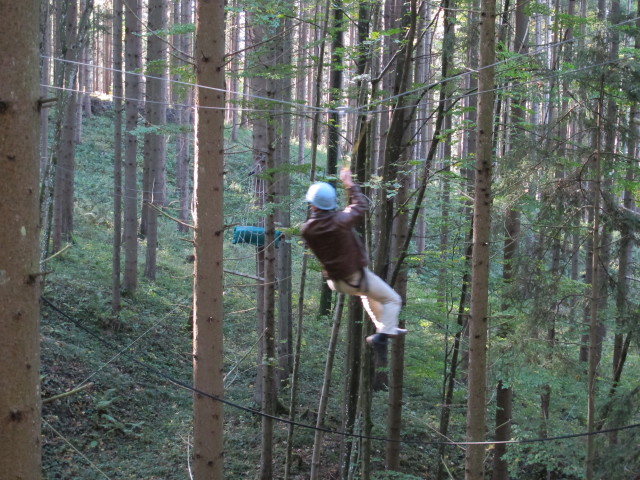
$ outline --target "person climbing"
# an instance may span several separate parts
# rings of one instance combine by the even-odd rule
[[[311,212],[310,218],[303,224],[301,234],[307,245],[322,264],[324,277],[332,290],[347,294],[361,297],[363,305],[376,328],[376,333],[367,337],[366,342],[373,346],[386,345],[389,338],[404,334],[407,330],[398,327],[398,319],[402,304],[401,297],[383,280],[367,268],[369,263],[366,250],[353,226],[363,218],[368,206],[368,200],[362,193],[358,184],[353,182],[350,169],[346,167],[340,171],[340,178],[349,195],[349,205],[343,210],[337,211],[336,190],[332,185],[324,182],[316,182],[309,187],[305,200],[310,204]]]

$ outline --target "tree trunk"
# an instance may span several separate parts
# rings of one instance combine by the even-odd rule
[[[58,112],[58,124],[56,128],[56,143],[54,149],[56,161],[54,186],[52,247],[54,252],[59,251],[63,242],[70,241],[73,230],[74,180],[76,127],[77,83],[78,64],[74,63],[79,57],[78,3],[74,0],[68,0],[62,5],[65,10],[64,21],[60,35],[61,41],[61,53],[66,61],[63,70],[63,77],[60,84],[64,89]]]
[[[190,176],[190,159],[191,155],[190,144],[191,135],[186,129],[191,123],[191,110],[189,106],[192,101],[193,92],[191,87],[178,84],[174,86],[173,94],[176,104],[176,120],[182,129],[175,137],[175,148],[176,152],[175,165],[176,186],[179,202],[179,209],[177,229],[181,232],[187,232],[190,218],[191,199],[189,182]],[[186,56],[190,56],[192,51],[191,35],[179,34],[176,39],[179,51],[178,57],[173,57],[176,65],[184,68],[187,64]],[[193,4],[192,0],[182,0],[175,5],[176,13],[176,21],[183,25],[192,22],[192,14]]]
[[[494,96],[495,28],[495,0],[482,0],[481,7],[480,42],[480,61],[478,105],[477,152],[475,165],[476,175],[475,179],[472,268],[470,319],[469,324],[469,363],[466,437],[468,441],[480,442],[484,440],[486,425],[487,327],[490,229],[491,225],[492,144]],[[484,465],[485,445],[467,445],[465,457],[465,480],[481,480],[484,476]]]
[[[472,246],[471,239],[474,233],[470,231],[467,240],[468,246],[465,253],[465,265],[459,302],[458,304],[457,319],[458,331],[455,333],[450,353],[449,370],[445,377],[443,392],[443,407],[440,414],[439,433],[444,438],[448,438],[448,433],[451,414],[451,409],[457,377],[457,371],[460,364],[461,354],[461,341],[464,333],[468,327],[468,320],[466,312],[469,304],[469,287],[471,279],[470,271],[472,252]],[[445,479],[446,459],[445,453],[447,445],[441,444],[439,447],[439,459],[436,480]]]
[[[121,273],[122,214],[122,115],[123,111],[122,106],[123,83],[122,70],[122,21],[123,11],[122,0],[113,0],[113,39],[114,101],[114,196],[113,252],[112,265],[112,297],[111,306],[114,317],[119,312],[121,305],[121,281],[120,277]]]
[[[361,379],[370,372],[363,362],[367,354],[363,349],[363,343],[364,332],[371,328],[369,321],[366,328],[364,322],[364,310],[360,298],[352,297],[349,301],[349,307],[347,333],[347,344],[345,356],[344,402],[342,424],[343,432],[354,433],[359,412],[359,407],[369,411],[370,407],[363,402],[359,404],[360,392],[362,385]],[[370,128],[366,115],[363,111],[356,119],[353,137],[357,139],[352,150],[352,169],[360,185],[364,184],[368,175],[368,160]],[[362,0],[358,5],[357,42],[358,54],[355,62],[356,72],[360,76],[367,70],[367,63],[370,59],[370,53],[366,41],[369,35],[370,21],[370,5]],[[358,443],[352,438],[342,438],[340,460],[340,474],[342,479],[348,479],[353,469],[357,467],[353,454],[358,448]],[[361,105],[366,103],[367,83],[359,80],[357,84],[358,95],[357,104]],[[367,238],[367,222],[356,227],[358,234],[363,238]],[[363,193],[369,195],[369,187],[364,186]],[[366,398],[370,400],[370,395],[366,393]]]
[[[39,117],[40,105],[38,33],[39,25],[39,2],[32,0],[15,2],[1,2],[0,17],[4,19],[3,28],[0,34],[0,70],[3,74],[0,86],[0,169],[2,173],[0,193],[0,217],[4,220],[0,231],[0,263],[2,270],[0,284],[0,411],[0,471],[5,479],[34,479],[41,478],[39,317],[40,274],[38,246],[39,240],[39,207],[38,200],[40,159]]]
[[[291,178],[288,168],[290,161],[292,118],[290,110],[285,106],[292,101],[292,78],[288,75],[284,75],[281,79],[276,80],[275,91],[276,98],[282,101],[277,126],[277,141],[275,146],[274,157],[275,170],[274,177],[275,199],[275,220],[277,225],[285,229],[291,227],[291,211],[290,186]],[[291,241],[281,241],[277,250],[276,273],[278,292],[278,307],[277,354],[279,367],[277,374],[279,386],[283,386],[289,378],[292,368],[292,270]],[[292,62],[292,47],[291,20],[285,19],[281,24],[278,30],[277,55],[279,65],[288,68]],[[285,8],[293,10],[293,5],[288,4]]]
[[[604,90],[604,74],[601,80],[601,90],[596,109],[596,127],[594,135],[594,152],[591,161],[593,161],[593,173],[594,179],[592,183],[593,215],[592,234],[593,251],[591,260],[592,270],[592,277],[591,296],[589,300],[590,308],[588,361],[587,390],[587,431],[592,432],[595,428],[595,421],[597,374],[597,369],[600,358],[600,335],[599,312],[601,290],[600,279],[601,257],[600,221],[601,177],[601,147],[600,143],[601,133],[601,116],[603,112]],[[585,480],[591,480],[594,476],[595,438],[592,434],[587,439],[587,446],[585,458]]]
[[[304,313],[304,307],[305,291],[307,272],[307,265],[308,253],[303,253],[301,269],[299,292],[297,310],[297,321],[296,336],[293,354],[294,359],[292,372],[289,417],[290,422],[288,426],[287,437],[287,449],[285,467],[284,480],[289,480],[291,471],[294,429],[294,422],[296,418],[299,373],[300,367],[300,359],[302,344],[302,336]]]
[[[140,22],[141,4],[140,0],[128,0],[128,6],[125,10],[125,62],[126,66],[125,83],[125,142],[124,185],[123,193],[124,197],[124,222],[123,226],[125,259],[124,266],[123,289],[129,294],[134,294],[137,288],[138,252],[138,204],[137,161],[138,144],[136,135],[134,132],[137,127],[139,111],[139,102],[141,86],[141,78],[138,72],[141,66],[141,40],[140,36],[141,28]]]
[[[194,194],[195,253],[194,290],[194,387],[200,391],[216,397],[223,397],[223,302],[224,178],[224,99],[225,79],[224,74],[225,52],[224,1],[196,2],[196,85],[196,112]],[[196,393],[194,397],[194,447],[193,470],[195,479],[221,480],[223,476],[223,406],[221,402]]]
[[[147,45],[147,58],[146,67],[148,76],[146,94],[146,126],[155,130],[144,135],[144,172],[146,183],[143,179],[143,196],[142,219],[146,221],[146,234],[147,246],[146,250],[145,277],[155,281],[156,273],[158,234],[158,209],[165,205],[166,174],[166,143],[162,129],[166,123],[167,75],[166,41],[154,33],[148,36]],[[149,2],[148,21],[148,28],[153,32],[162,31],[166,26],[166,0],[153,0]]]
[[[327,354],[323,379],[323,384],[321,390],[317,416],[311,463],[311,467],[310,480],[317,480],[319,477],[322,443],[324,435],[322,429],[325,428],[325,418],[331,386],[331,378],[333,371],[333,366],[344,304],[344,295],[339,293],[336,303],[333,325],[329,344]]]
[[[273,418],[277,401],[276,396],[276,368],[277,364],[275,342],[276,333],[275,316],[275,286],[276,278],[275,273],[276,269],[275,234],[275,213],[268,213],[265,218],[265,227],[264,267],[263,271],[264,285],[264,317],[262,375],[263,394],[262,399],[262,412],[266,415],[262,416],[262,446],[260,466],[260,479],[265,480],[271,480],[273,476],[273,455],[274,451],[273,440]],[[266,204],[275,204],[275,193],[273,176],[266,181]],[[274,171],[273,151],[267,153],[266,167],[267,171]]]
[[[394,339],[391,346],[389,392],[389,409],[387,419],[387,436],[389,440],[386,445],[385,457],[387,470],[398,470],[400,466],[400,458],[402,415],[404,384],[405,339],[403,335]],[[392,248],[394,262],[400,261],[404,245],[409,235],[408,228],[408,209],[402,208],[394,220]],[[405,163],[404,172],[398,179],[399,186],[396,200],[399,205],[404,205],[409,199],[409,185],[411,178],[409,166]],[[393,286],[406,304],[407,292],[407,270],[405,268],[400,271]],[[404,328],[404,320],[400,320],[399,327]],[[405,150],[405,158],[409,150]]]
[[[514,170],[523,157],[527,155],[527,139],[523,133],[525,120],[525,94],[520,92],[512,98],[509,124],[513,126],[509,133],[509,149],[506,154],[507,169]],[[503,273],[502,277],[505,288],[505,297],[510,296],[509,287],[513,279],[520,232],[520,215],[518,205],[512,205],[507,212],[505,222],[505,233],[503,253]],[[511,437],[511,432],[513,393],[511,385],[499,378],[496,390],[495,437],[496,441],[508,441]],[[515,10],[515,35],[513,49],[515,54],[524,55],[528,54],[527,35],[528,18],[525,14],[525,4],[524,0],[517,0]],[[502,458],[506,451],[506,443],[497,443],[494,450],[492,480],[508,480],[509,476],[508,462]],[[506,322],[507,326],[500,329],[498,335],[503,338],[508,339],[512,332],[511,326]],[[502,303],[501,310],[506,311],[512,306],[506,297]]]
[[[273,420],[269,417],[274,414],[276,405],[275,372],[276,357],[275,346],[275,263],[276,259],[275,246],[275,217],[272,207],[264,215],[264,226],[265,238],[264,245],[258,248],[257,267],[260,276],[264,279],[256,290],[257,300],[257,328],[261,346],[258,353],[258,368],[254,398],[262,407],[262,411],[266,414],[262,419],[262,436],[260,470],[258,476],[262,480],[270,479],[273,475]],[[261,100],[262,102],[253,118],[253,138],[254,172],[256,176],[256,205],[261,206],[270,206],[275,203],[274,166],[276,108],[272,102]],[[252,19],[251,42],[254,46],[250,65],[254,76],[251,80],[252,93],[262,99],[274,99],[274,81],[269,74],[277,65],[275,46],[261,44],[265,39],[272,38],[276,29],[256,14]]]

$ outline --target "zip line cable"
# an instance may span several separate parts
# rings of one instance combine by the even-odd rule
[[[281,110],[279,114],[293,114],[303,116],[314,113],[309,110],[327,114],[334,113],[344,114],[349,113],[353,114],[364,113],[371,115],[385,113],[395,110],[414,108],[414,105],[407,105],[400,107],[392,107],[369,110],[370,106],[378,106],[408,95],[416,94],[436,87],[444,83],[462,78],[464,76],[479,72],[481,68],[477,70],[469,70],[427,85],[383,99],[377,100],[356,108],[342,107],[335,109],[309,106],[301,103],[289,102],[285,104],[298,106],[294,111],[287,111]],[[542,74],[538,77],[519,83],[509,83],[487,90],[470,92],[443,99],[432,99],[427,103],[434,104],[455,100],[459,100],[488,92],[497,92],[506,91],[552,78],[556,78],[581,72],[609,65],[615,65],[624,59],[616,59],[563,71],[555,71],[546,75]],[[233,111],[259,113],[279,113],[271,110],[242,107],[214,107],[172,102],[159,102],[151,100],[133,99],[123,96],[110,95],[110,98],[115,98],[125,101],[131,101],[177,107],[183,107],[192,109]],[[45,84],[41,84],[40,87],[82,94],[90,94],[90,92],[78,89]],[[517,58],[512,57],[482,68],[487,68],[510,62]],[[281,100],[252,96],[276,104],[282,104]],[[576,40],[567,40],[553,45],[571,42]],[[224,90],[201,86],[203,88],[210,88],[214,90],[228,92]],[[535,52],[522,57],[531,56],[541,52]],[[95,68],[105,68],[87,64],[83,64]],[[240,94],[245,97],[253,97],[248,94]],[[53,58],[65,62],[70,62],[67,60]],[[186,83],[194,87],[199,85]],[[166,80],[170,82],[177,82],[174,80]],[[72,63],[82,64],[81,62]]]
[[[165,373],[159,369],[145,363],[123,351],[122,356],[127,358],[132,362],[159,377],[179,387],[223,404],[256,416],[268,418],[275,421],[298,427],[351,438],[374,440],[391,443],[401,443],[411,445],[449,445],[456,446],[473,445],[522,444],[539,443],[591,436],[632,429],[640,428],[640,423],[596,431],[561,435],[553,437],[498,441],[426,441],[401,439],[397,440],[379,436],[368,436],[341,431],[325,427],[319,427],[268,414],[250,407],[244,406],[198,389]],[[117,348],[113,344],[105,339],[59,308],[42,295],[41,300],[53,310],[70,321],[77,327],[110,349]]]
[[[75,389],[79,388],[88,382],[92,378],[96,375],[103,369],[113,362],[131,348],[150,332],[155,329],[175,312],[184,306],[178,305],[165,315],[154,323],[137,337],[130,343],[115,354],[106,362],[77,385]]]

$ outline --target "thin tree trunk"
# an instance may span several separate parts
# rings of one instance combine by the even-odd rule
[[[155,281],[156,275],[158,232],[158,213],[157,209],[165,205],[165,195],[166,181],[165,177],[166,163],[166,143],[162,129],[166,122],[167,83],[166,48],[165,40],[159,37],[157,33],[151,33],[147,40],[147,63],[146,67],[148,76],[146,92],[146,125],[156,130],[146,133],[144,139],[144,171],[146,187],[143,192],[142,220],[146,222],[146,247],[145,277]],[[153,32],[162,31],[166,26],[166,5],[165,0],[153,0],[149,2],[148,19],[148,28]]]
[[[323,379],[323,384],[321,390],[316,423],[316,429],[314,439],[311,462],[310,480],[316,480],[319,478],[322,443],[324,435],[322,429],[325,428],[325,418],[331,385],[331,378],[333,371],[333,366],[338,338],[338,335],[341,323],[344,301],[344,294],[339,294],[336,302],[334,320],[329,344],[327,354]]]
[[[277,124],[278,129],[276,147],[274,154],[274,162],[275,166],[274,181],[276,209],[275,223],[285,229],[291,226],[290,189],[291,178],[288,168],[290,163],[291,137],[291,111],[283,106],[292,101],[292,80],[290,76],[286,75],[276,81],[276,98],[283,102]],[[278,302],[277,353],[279,366],[277,374],[279,387],[283,386],[289,378],[292,368],[292,268],[291,243],[287,241],[279,242],[276,266],[277,270]],[[285,19],[278,30],[277,54],[278,64],[286,68],[292,65],[292,48],[291,19]],[[292,11],[294,5],[289,5]]]
[[[73,223],[73,210],[75,151],[76,108],[77,98],[76,88],[78,67],[75,62],[79,59],[78,28],[78,5],[76,0],[68,0],[61,5],[64,10],[64,24],[58,29],[61,46],[61,53],[65,61],[62,70],[62,77],[59,84],[64,88],[58,111],[58,124],[56,128],[56,143],[54,147],[55,163],[55,174],[53,196],[53,222],[52,247],[54,252],[59,251],[63,242],[71,239]]]
[[[111,306],[113,315],[117,315],[121,306],[121,254],[122,232],[122,120],[123,108],[122,95],[123,91],[122,62],[122,19],[123,15],[122,0],[113,0],[113,36],[114,100],[114,207],[113,244],[112,273],[112,297]]]
[[[472,268],[470,319],[469,324],[469,363],[466,437],[468,441],[479,442],[484,441],[486,425],[487,331],[490,228],[491,224],[492,145],[494,98],[495,26],[495,0],[482,0],[479,51],[480,62],[478,103],[477,152],[475,166],[476,175],[475,179]],[[465,480],[481,480],[484,476],[484,464],[485,446],[481,444],[467,445],[465,457]]]
[[[628,223],[624,222],[620,229],[620,241],[618,259],[618,271],[616,295],[616,333],[614,337],[614,343],[612,361],[612,382],[609,393],[610,401],[616,393],[621,378],[633,332],[630,328],[630,314],[628,306],[630,287],[629,271],[632,260],[633,245],[631,228]],[[629,118],[631,123],[628,141],[628,156],[626,176],[626,185],[632,185],[635,180],[640,137],[640,114],[638,102],[634,102],[630,107]],[[629,211],[634,210],[636,203],[632,191],[626,186],[622,196],[623,207]],[[617,444],[617,432],[612,432],[609,436],[610,444]],[[636,34],[634,43],[636,49],[640,47],[640,35]],[[608,413],[603,411],[602,420],[606,419]],[[640,27],[640,18],[636,22],[636,27]],[[628,331],[627,336],[622,335],[624,331]],[[638,2],[638,11],[640,11],[640,2]]]
[[[386,469],[391,470],[398,470],[400,466],[400,458],[402,415],[404,384],[404,374],[405,340],[404,335],[393,339],[390,358],[389,407],[387,419],[387,436],[389,440],[386,445],[385,457]],[[402,248],[408,236],[408,210],[403,208],[394,219],[393,240],[393,261],[399,261],[402,253]],[[409,200],[409,186],[411,178],[408,166],[403,169],[406,173],[401,174],[398,180],[400,186],[397,193],[397,201],[399,205],[403,205]],[[402,268],[393,287],[406,303],[407,295],[407,270]],[[404,328],[404,320],[400,318],[399,327]],[[408,156],[408,148],[405,152],[405,157]]]
[[[236,74],[232,76],[231,80],[229,104],[231,111],[231,119],[230,117],[231,129],[230,139],[233,143],[238,141],[238,132],[240,125],[240,116],[239,112],[242,104],[240,95],[238,91],[240,86],[240,76],[236,73],[240,71],[241,61],[241,54],[237,53],[232,56],[231,69]],[[244,13],[239,6],[240,2],[237,0],[233,2],[236,10],[233,16],[233,27],[231,39],[231,52],[237,52],[241,50],[240,42],[240,38],[242,26],[242,21]]]
[[[520,215],[518,205],[512,205],[507,212],[505,222],[505,235],[503,253],[503,273],[502,277],[507,297],[510,293],[508,288],[513,279],[520,232]],[[511,99],[510,123],[513,127],[509,133],[509,142],[510,148],[506,155],[507,159],[507,165],[514,167],[526,153],[527,139],[523,133],[525,118],[525,105],[524,92]],[[513,392],[511,386],[501,378],[498,382],[496,389],[495,438],[498,441],[508,441],[511,437]],[[527,37],[528,18],[525,14],[525,1],[517,0],[515,10],[515,34],[513,50],[516,54],[523,55],[528,54]],[[509,463],[503,458],[508,447],[503,443],[497,443],[494,449],[492,480],[509,480]],[[501,328],[498,335],[506,340],[511,334],[512,327]],[[507,311],[511,305],[507,299],[503,299],[502,310]]]
[[[124,242],[124,266],[123,289],[129,294],[135,293],[137,286],[138,254],[138,203],[137,162],[138,144],[135,132],[138,122],[140,92],[141,88],[141,78],[138,73],[141,63],[140,11],[141,13],[140,0],[128,0],[125,12],[125,61],[126,65],[125,82],[125,142],[124,185],[123,193],[124,199],[124,222],[123,226]]]
[[[346,334],[347,342],[345,357],[344,394],[345,401],[343,407],[342,430],[349,434],[354,434],[358,409],[362,350],[363,324],[364,311],[360,299],[356,297],[349,297],[348,321]],[[357,447],[354,437],[343,437],[340,452],[340,464],[341,478],[345,480],[349,477],[353,465],[352,460],[352,453]]]
[[[257,287],[257,328],[262,337],[261,347],[258,356],[258,375],[256,379],[255,399],[260,402],[265,415],[262,419],[261,461],[258,476],[261,480],[271,479],[273,475],[273,420],[270,416],[274,414],[276,405],[275,372],[276,355],[275,348],[275,259],[275,220],[273,209],[269,209],[264,218],[265,244],[258,249],[257,268],[262,271],[261,277],[265,280]],[[258,176],[256,200],[258,205],[273,205],[275,201],[274,178],[273,174],[275,163],[274,157],[275,143],[275,108],[271,102],[264,102],[262,110],[267,110],[269,114],[257,113],[253,120],[253,149],[256,174],[262,173],[267,175]],[[275,47],[260,45],[265,38],[271,38],[276,30],[272,25],[263,24],[256,15],[251,31],[253,44],[257,46],[253,54],[251,65],[255,76],[250,80],[254,95],[269,99],[275,98],[274,80],[263,74],[277,65]]]
[[[276,335],[275,312],[276,253],[275,248],[275,216],[272,209],[265,217],[265,223],[264,268],[263,272],[264,284],[264,333],[263,337],[264,349],[264,356],[262,368],[262,384],[264,389],[262,399],[262,410],[265,414],[262,418],[262,445],[260,467],[260,479],[265,480],[271,480],[273,476],[273,456],[274,452],[273,437],[273,418],[277,401],[276,396],[276,356],[275,339]],[[271,176],[266,181],[265,203],[272,206],[275,202],[275,191],[273,177]],[[266,157],[265,165],[266,171],[272,172],[274,168],[273,150],[269,148]],[[268,145],[272,145],[272,132],[273,126],[269,126]]]
[[[296,337],[294,345],[293,357],[294,357],[291,381],[291,388],[289,414],[289,418],[290,422],[288,426],[287,437],[287,449],[285,465],[284,480],[289,480],[291,474],[292,464],[293,437],[294,435],[294,422],[296,418],[296,413],[300,364],[300,359],[302,343],[302,337],[304,313],[304,305],[308,254],[303,253],[301,268],[300,285],[299,290],[297,310],[297,320]]]
[[[363,352],[364,310],[360,298],[351,297],[349,301],[349,314],[347,332],[347,345],[345,359],[344,403],[342,425],[343,431],[353,434],[356,427],[359,406],[370,410],[370,405],[359,404],[361,379],[368,371],[363,362],[367,352]],[[367,119],[366,113],[362,112],[356,119],[353,137],[357,139],[352,151],[352,169],[360,185],[364,184],[368,173],[368,150],[370,131],[370,124]],[[369,4],[363,1],[358,3],[357,46],[358,54],[355,61],[355,66],[358,77],[362,75],[367,71],[367,64],[371,56],[366,41],[369,35],[371,13]],[[359,446],[352,437],[342,439],[340,459],[340,466],[341,478],[345,480],[349,478],[352,471],[356,466],[352,454]],[[357,101],[358,105],[366,104],[367,83],[359,80],[357,85],[359,93]],[[356,227],[358,234],[367,239],[367,224],[361,224]],[[369,188],[365,186],[363,191],[367,196]]]
[[[223,268],[224,194],[224,91],[225,87],[224,66],[225,62],[224,1],[218,1],[196,3],[196,59],[196,112],[194,193],[195,255],[194,280],[194,387],[198,390],[217,397],[224,396],[223,377],[223,303],[224,273]],[[223,404],[197,393],[194,396],[194,447],[193,470],[195,479],[221,480],[223,476]]]
[[[448,433],[451,414],[451,409],[457,378],[457,371],[460,364],[462,338],[468,327],[467,311],[469,302],[469,286],[471,279],[470,270],[471,272],[472,242],[473,232],[470,230],[467,240],[468,245],[465,255],[465,267],[463,276],[457,315],[457,320],[458,330],[455,334],[451,348],[451,355],[449,363],[449,371],[445,376],[443,396],[443,407],[440,414],[439,433],[444,438],[448,438]],[[442,480],[446,474],[445,453],[447,445],[442,443],[439,447],[439,456],[438,469],[436,477],[437,480]]]
[[[190,216],[191,199],[189,182],[190,176],[189,168],[191,155],[190,142],[191,135],[186,131],[180,131],[175,137],[175,148],[176,152],[175,165],[176,186],[179,202],[179,212],[178,217],[180,221],[177,225],[178,232],[187,232]],[[193,92],[191,87],[186,87],[182,85],[175,85],[173,92],[176,105],[176,112],[177,122],[182,129],[186,130],[191,123],[191,107],[189,106],[192,101]],[[187,59],[183,55],[191,56],[192,44],[190,35],[180,33],[175,40],[181,55],[175,59],[176,66],[185,66]],[[182,0],[176,4],[176,21],[184,25],[192,22],[192,14],[193,2],[189,0]]]
[[[601,90],[595,115],[596,119],[596,127],[594,135],[595,141],[593,157],[593,171],[594,179],[592,187],[593,213],[592,236],[593,242],[592,263],[592,281],[590,307],[588,364],[587,413],[587,432],[593,432],[595,427],[595,421],[597,374],[597,369],[600,358],[599,350],[600,338],[599,310],[601,290],[600,281],[600,236],[601,172],[601,148],[600,144],[601,132],[601,116],[603,111],[604,91],[604,75],[601,80]],[[590,480],[594,477],[595,438],[592,434],[587,439],[587,446],[585,458],[585,479]]]

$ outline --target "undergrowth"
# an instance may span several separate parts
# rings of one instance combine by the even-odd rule
[[[75,228],[72,244],[50,262],[43,294],[55,307],[42,303],[42,395],[45,400],[61,393],[76,390],[73,394],[43,404],[43,463],[45,479],[126,479],[167,480],[188,478],[191,449],[192,392],[168,380],[191,384],[191,331],[192,251],[189,234],[179,233],[170,218],[160,217],[157,281],[149,282],[140,274],[137,293],[123,297],[121,313],[111,314],[112,163],[110,112],[86,120],[83,143],[77,149]],[[383,472],[385,442],[373,441],[373,479],[432,479],[440,459],[437,442],[444,440],[437,433],[441,421],[444,358],[449,355],[453,336],[459,330],[455,313],[464,244],[445,254],[431,244],[425,254],[407,259],[411,268],[407,303],[402,314],[407,326],[401,464],[401,472]],[[535,438],[540,432],[539,393],[550,384],[554,388],[553,418],[545,426],[551,432],[578,432],[584,430],[582,383],[575,381],[582,374],[581,365],[560,356],[547,365],[544,347],[526,337],[527,318],[525,310],[513,313],[515,336],[494,349],[501,354],[492,360],[492,376],[499,370],[518,393],[514,405],[514,437]],[[255,408],[253,393],[257,361],[254,280],[227,274],[224,296],[225,399],[241,406]],[[332,320],[317,317],[320,274],[309,272],[304,307],[303,348],[296,420],[314,426]],[[231,479],[254,478],[260,462],[261,418],[241,409],[225,406],[225,477]],[[250,132],[241,131],[239,141],[226,157],[225,224],[254,225],[261,212],[254,205]],[[581,461],[580,439],[554,444],[515,446],[508,451],[512,470],[522,479],[534,478],[547,467],[568,478],[579,478]],[[326,425],[341,431],[344,342],[339,342]],[[292,478],[308,478],[314,433],[311,428],[295,428]],[[240,272],[255,274],[255,247],[231,243],[231,229],[225,241],[225,267]],[[464,439],[466,407],[465,378],[461,374],[452,399],[449,439]],[[321,478],[336,478],[340,437],[325,433]],[[294,227],[304,220],[304,192],[308,184],[304,174],[292,172],[291,201]],[[374,437],[386,437],[387,392],[376,392],[372,413]],[[275,422],[275,479],[282,476],[288,424]],[[464,477],[464,449],[452,446],[445,448],[446,469],[451,479]],[[288,235],[293,251],[293,306],[297,305],[302,248],[298,236]],[[435,292],[435,277],[446,259],[450,296],[443,302]],[[278,396],[282,405],[288,409],[290,392],[285,386]],[[631,421],[637,405],[630,399],[625,421]],[[628,464],[635,458],[621,449],[616,454]],[[146,244],[140,241],[139,258],[143,260]],[[490,415],[496,398],[489,397]],[[628,368],[638,367],[635,358]]]

